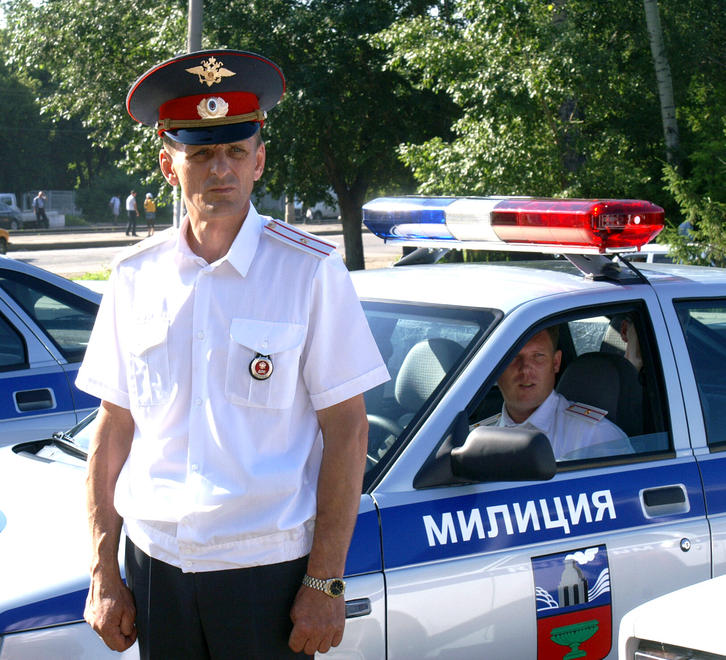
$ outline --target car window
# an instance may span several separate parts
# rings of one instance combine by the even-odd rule
[[[685,338],[699,393],[708,442],[711,447],[726,447],[726,376],[723,369],[726,364],[726,300],[690,300],[676,302],[675,306]]]
[[[664,403],[662,370],[655,351],[652,330],[642,306],[593,312],[547,325],[536,325],[518,342],[504,364],[499,366],[495,383],[477,397],[471,407],[470,426],[528,423],[543,431],[550,439],[559,467],[564,469],[595,461],[616,459],[622,461],[670,452],[672,444]],[[527,371],[522,380],[506,378],[514,372],[505,370],[536,335],[548,329],[557,342],[558,355],[554,355],[542,375]],[[510,416],[504,398],[511,397],[511,406],[530,411],[527,420]],[[522,371],[531,368],[523,361]],[[548,383],[539,389],[537,383]]]
[[[71,363],[80,361],[85,353],[97,311],[97,305],[50,283],[28,275],[12,271],[4,271],[0,277],[0,286],[37,324],[51,340],[66,360]]]
[[[27,366],[27,355],[25,343],[22,337],[17,331],[4,317],[0,316],[0,371],[4,371],[21,368]]]
[[[411,425],[423,414],[429,402],[444,386],[483,336],[502,314],[494,310],[471,310],[441,306],[414,305],[405,303],[363,301],[363,306],[372,332],[391,377],[389,381],[365,393],[366,408],[370,425],[367,473],[377,472],[385,462],[385,458]]]

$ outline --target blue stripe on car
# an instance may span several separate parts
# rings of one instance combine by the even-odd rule
[[[62,624],[75,623],[83,620],[83,614],[87,593],[87,589],[77,591],[46,599],[5,611],[0,613],[0,635],[47,627]]]

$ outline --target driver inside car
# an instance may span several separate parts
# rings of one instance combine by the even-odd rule
[[[598,456],[632,453],[632,448],[625,433],[606,418],[607,411],[590,405],[572,402],[554,390],[556,375],[560,370],[562,351],[557,349],[559,330],[557,326],[552,326],[534,335],[525,345],[506,368],[497,382],[503,398],[502,412],[480,423],[486,425],[533,428],[542,432],[549,438],[556,460],[590,458]]]

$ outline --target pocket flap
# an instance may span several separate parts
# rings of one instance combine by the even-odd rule
[[[166,341],[169,329],[169,320],[160,318],[158,319],[146,319],[137,321],[134,325],[130,349],[133,354],[137,355],[141,355],[149,349],[159,345]]]
[[[233,319],[230,328],[230,335],[234,341],[249,348],[257,353],[268,355],[285,351],[298,347],[303,341],[305,332],[304,325],[244,319]]]

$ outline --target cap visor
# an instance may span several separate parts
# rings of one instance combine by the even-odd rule
[[[253,136],[259,129],[259,124],[256,122],[245,122],[243,123],[231,124],[205,128],[183,129],[166,131],[165,134],[174,141],[190,145],[217,144],[223,144],[241,141]]]

